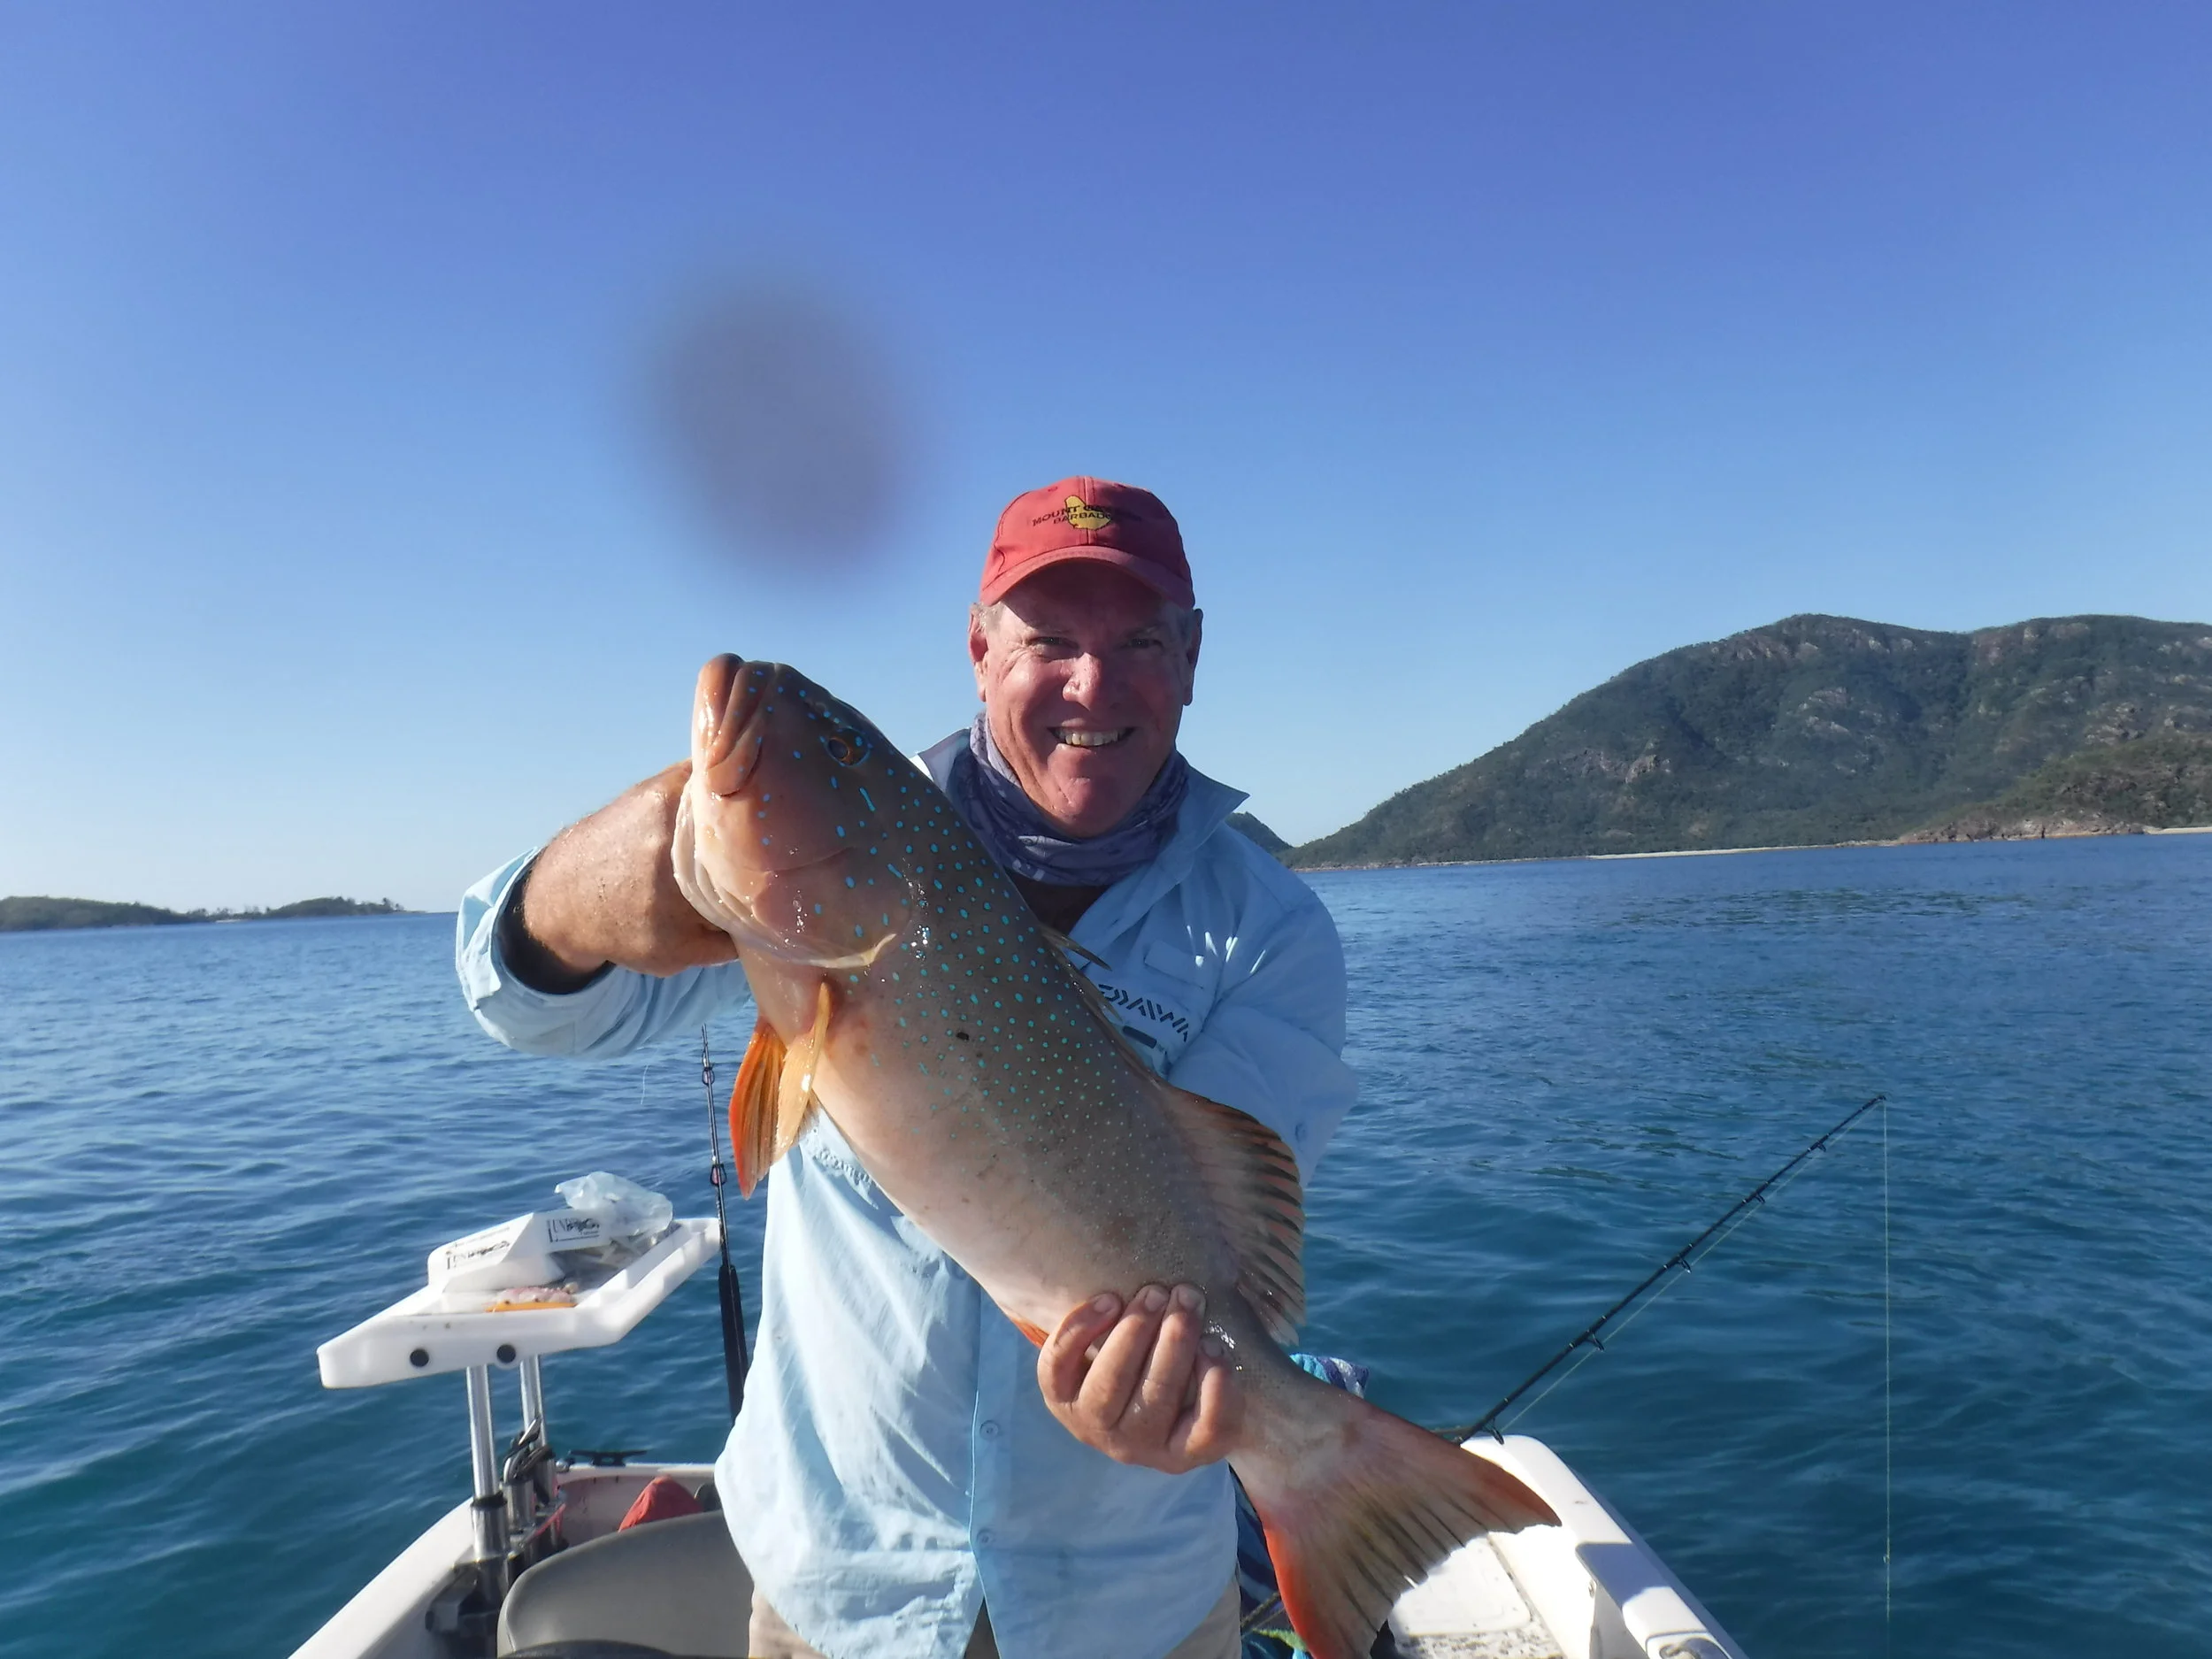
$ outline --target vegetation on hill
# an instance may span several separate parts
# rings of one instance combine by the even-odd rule
[[[0,932],[38,931],[185,924],[260,919],[288,919],[409,913],[391,900],[366,902],[337,897],[313,898],[268,910],[177,911],[147,904],[40,896],[0,897]]]
[[[2000,798],[1910,833],[1909,841],[2010,839],[2212,825],[2212,733],[2171,732],[2114,746],[2087,749],[2054,760],[2031,774]]]
[[[150,905],[41,896],[12,896],[0,899],[0,932],[33,931],[182,924],[203,918]]]
[[[401,914],[408,913],[391,900],[361,901],[333,896],[306,899],[260,912],[242,912],[239,915],[257,915],[263,919],[284,919]]]
[[[2212,733],[2212,626],[2097,616],[2039,620],[1958,634],[1808,614],[1635,664],[1481,757],[1395,795],[1347,828],[1291,850],[1286,861],[1302,866],[1435,862],[1886,840],[2000,796],[2053,759],[2169,733]]]
[[[1226,821],[1229,826],[1240,832],[1264,850],[1279,857],[1290,849],[1291,844],[1255,816],[1247,812],[1237,812],[1230,815]]]

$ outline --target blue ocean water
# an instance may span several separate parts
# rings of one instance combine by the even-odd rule
[[[1382,1402],[1429,1423],[1471,1419],[1616,1296],[1860,1099],[1887,1092],[1877,1112],[1516,1427],[1544,1437],[1627,1515],[1755,1655],[2162,1655],[2212,1651],[2212,1448],[2202,1379],[2212,1363],[2205,1294],[2212,1228],[2212,835],[1325,874],[1315,881],[1342,926],[1354,984],[1352,1058],[1366,1089],[1310,1193],[1311,1346],[1371,1363]],[[433,1244],[549,1199],[555,1180],[604,1166],[708,1210],[696,1050],[674,1044],[618,1064],[529,1061],[498,1049],[465,1017],[451,979],[449,919],[420,918],[0,937],[0,1655],[283,1655],[466,1487],[460,1380],[328,1394],[317,1385],[313,1345],[413,1287]],[[719,1443],[722,1387],[711,1276],[702,1274],[619,1349],[548,1363],[555,1440],[706,1459]],[[726,1080],[745,1033],[735,1018],[713,1034]],[[739,1212],[741,1255],[757,1253],[757,1207]],[[1885,1317],[1894,1363],[1885,1439]],[[1885,1135],[1891,1297],[1884,1299]]]

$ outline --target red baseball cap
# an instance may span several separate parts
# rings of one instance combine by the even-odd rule
[[[1135,576],[1171,603],[1188,608],[1195,603],[1191,578],[1178,522],[1155,495],[1136,487],[1088,477],[1071,477],[1018,496],[1002,512],[983,571],[979,596],[980,603],[994,604],[1021,580],[1050,565],[1080,559],[1108,564]]]

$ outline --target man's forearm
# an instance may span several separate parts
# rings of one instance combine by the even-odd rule
[[[733,958],[735,949],[726,934],[698,915],[675,886],[671,852],[676,809],[690,769],[682,762],[642,782],[557,836],[535,858],[500,915],[499,946],[509,970],[532,988],[557,995],[581,989],[615,964],[658,977]]]
[[[615,966],[611,958],[602,958],[596,964],[581,968],[548,945],[531,930],[525,911],[531,881],[539,862],[534,859],[511,887],[497,920],[497,939],[500,959],[509,973],[532,989],[552,995],[572,995],[595,982]]]

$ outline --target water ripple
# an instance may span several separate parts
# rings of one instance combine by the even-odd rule
[[[1310,1194],[1311,1345],[1367,1360],[1386,1403],[1432,1423],[1469,1418],[1858,1098],[1892,1094],[1897,1655],[2192,1651],[2212,1615],[2200,1541],[2212,1532],[2212,1456],[2198,1427],[2208,1347],[2200,1287],[2212,1209],[2212,837],[2082,843],[1866,850],[1324,875],[1316,882],[1342,926],[1356,994],[1350,1050],[1365,1087]],[[484,1041],[458,1004],[442,919],[373,919],[0,938],[0,1655],[282,1654],[465,1487],[465,1426],[457,1380],[335,1394],[317,1386],[312,1346],[414,1286],[435,1242],[547,1199],[552,1180],[607,1166],[707,1209],[695,1056],[680,1043],[624,1063],[530,1062]],[[1880,1123],[1871,1118],[1520,1425],[1548,1439],[1629,1515],[1754,1653],[1825,1657],[1880,1651],[1883,1486]],[[719,1441],[719,1354],[712,1287],[697,1280],[615,1353],[568,1355],[548,1366],[557,1440],[705,1457]],[[737,1212],[749,1301],[758,1207]],[[745,1021],[714,1036],[733,1062]]]

